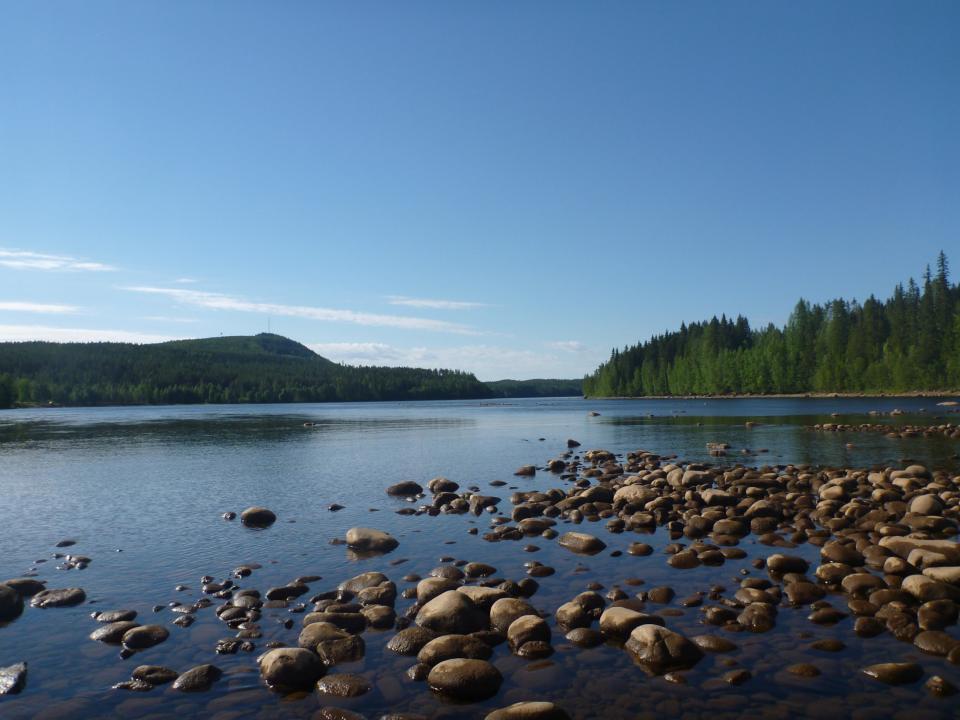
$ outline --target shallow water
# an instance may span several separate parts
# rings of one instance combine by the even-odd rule
[[[898,465],[908,461],[957,470],[960,442],[943,438],[888,439],[881,434],[819,434],[804,427],[816,422],[866,422],[869,410],[903,409],[908,415],[869,419],[894,424],[958,421],[933,399],[785,399],[608,401],[571,399],[312,405],[0,410],[0,578],[21,576],[32,569],[52,587],[82,586],[94,604],[50,610],[29,609],[0,631],[0,666],[28,660],[27,689],[17,697],[0,698],[0,716],[14,718],[169,716],[239,718],[309,717],[326,703],[376,717],[389,709],[472,718],[517,700],[554,699],[576,717],[836,717],[953,717],[957,699],[933,699],[919,684],[893,689],[858,674],[868,663],[911,658],[960,686],[957,668],[886,635],[865,641],[853,635],[850,618],[830,629],[807,622],[808,611],[782,608],[773,632],[732,636],[739,650],[707,657],[688,673],[685,687],[645,676],[617,646],[580,650],[570,646],[552,620],[552,611],[595,579],[609,587],[642,577],[646,588],[669,583],[680,598],[718,583],[733,588],[754,557],[775,553],[750,535],[741,542],[749,558],[680,572],[666,565],[662,547],[672,541],[662,528],[652,535],[609,534],[601,521],[577,528],[604,538],[609,550],[593,559],[574,556],[546,539],[489,543],[466,531],[489,526],[488,516],[401,516],[392,512],[406,503],[385,496],[386,486],[408,478],[424,484],[438,474],[505,499],[500,508],[508,514],[510,488],[545,489],[566,484],[542,470],[532,480],[512,477],[518,465],[541,464],[565,451],[567,437],[619,453],[641,449],[690,460],[757,465],[797,463],[863,467]],[[557,568],[531,600],[536,607],[550,610],[556,653],[545,661],[523,661],[499,646],[493,660],[506,679],[497,697],[482,703],[452,707],[403,674],[414,661],[383,650],[393,632],[367,631],[365,660],[335,668],[368,676],[375,689],[361,698],[323,702],[315,695],[283,698],[262,687],[252,654],[214,655],[216,641],[233,635],[208,608],[188,630],[171,625],[169,641],[122,661],[117,648],[90,641],[92,609],[133,608],[141,621],[169,624],[175,616],[167,610],[154,614],[153,606],[198,599],[200,576],[226,577],[239,563],[258,562],[264,567],[238,584],[263,590],[306,574],[322,575],[310,592],[323,591],[364,570],[381,570],[398,583],[408,571],[426,575],[445,556],[494,564],[500,577],[521,579],[531,558]],[[227,673],[211,691],[188,696],[163,687],[144,694],[110,690],[138,664],[164,664],[179,670],[212,661]],[[381,528],[397,536],[401,547],[387,556],[356,561],[331,541],[354,524]],[[301,618],[284,610],[266,610],[257,651],[270,639],[295,644]],[[223,512],[260,504],[275,510],[280,520],[268,530],[258,532],[219,518]],[[53,545],[66,537],[78,542],[68,550],[94,558],[86,570],[56,570]],[[720,630],[699,625],[699,612],[674,603],[668,626],[689,635]],[[739,688],[717,682],[731,660],[755,676]],[[825,673],[806,681],[784,674],[785,665],[814,661]],[[657,549],[650,557],[608,557],[640,539]],[[810,641],[840,636],[848,647],[838,654],[809,650]],[[729,458],[710,458],[705,445],[715,440],[732,444]],[[816,560],[819,548],[802,546],[789,552]],[[521,549],[531,541],[542,549],[531,555]],[[347,506],[340,513],[327,512],[331,502]],[[507,487],[489,488],[495,478],[509,482]],[[279,621],[293,617],[294,629],[286,630]],[[767,452],[741,456],[741,448]],[[398,599],[398,613],[412,602]]]

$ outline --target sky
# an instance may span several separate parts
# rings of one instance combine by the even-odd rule
[[[960,261],[960,2],[565,2],[394,2],[2,2],[0,59],[0,339],[155,341],[276,331],[342,363],[458,367],[483,379],[583,376],[617,348],[713,315],[746,315],[754,325],[785,322],[798,299],[886,297],[897,282],[919,276],[940,250]]]

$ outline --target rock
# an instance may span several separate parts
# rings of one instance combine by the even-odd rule
[[[938,567],[925,567],[923,570],[923,575],[939,582],[947,583],[951,585],[960,585],[960,566],[940,566]]]
[[[316,688],[319,693],[336,697],[358,697],[370,691],[372,687],[369,681],[360,675],[345,673],[330,674],[316,682]]]
[[[863,668],[862,672],[870,677],[885,683],[896,685],[916,682],[922,678],[923,674],[922,667],[916,663],[910,662],[897,663],[892,662],[876,664]]]
[[[490,614],[490,623],[493,628],[499,632],[506,633],[513,622],[520,617],[527,615],[537,615],[536,611],[530,604],[523,600],[518,598],[504,598],[496,601],[491,607]]]
[[[269,651],[259,659],[259,667],[261,675],[270,688],[281,690],[309,690],[324,673],[325,669],[319,657],[311,651],[300,648],[278,648]]]
[[[606,544],[598,538],[588,534],[576,532],[568,532],[560,536],[559,541],[560,546],[579,554],[593,555],[602,551],[606,548]]]
[[[178,677],[178,673],[172,669],[161,666],[146,665],[142,665],[135,668],[131,674],[134,679],[146,682],[152,685],[159,685],[168,683],[173,681]]]
[[[204,664],[192,668],[180,675],[174,682],[172,687],[177,690],[185,692],[197,692],[209,690],[212,685],[223,676],[222,670],[211,664]]]
[[[416,597],[419,604],[423,605],[447,591],[454,590],[458,590],[462,587],[458,581],[446,578],[438,577],[428,577],[417,583],[416,590]]]
[[[468,635],[444,635],[428,642],[417,654],[418,661],[431,667],[443,661],[456,658],[464,658],[485,660],[490,658],[492,654],[492,648],[486,643],[475,637]]]
[[[819,676],[822,672],[815,666],[808,663],[799,663],[788,666],[785,670],[789,673],[796,676],[810,678]]]
[[[134,627],[122,635],[122,642],[124,647],[130,650],[142,650],[152,647],[165,641],[169,636],[169,632],[165,627],[158,625],[145,625]]]
[[[366,589],[373,588],[389,582],[389,578],[382,573],[370,571],[360,574],[340,583],[337,588],[340,590],[345,590],[353,594],[357,594]]]
[[[485,619],[482,614],[467,596],[454,590],[450,590],[441,594],[424,605],[419,611],[416,617],[417,624],[440,634],[465,634],[483,629],[486,625]]]
[[[146,692],[155,689],[153,685],[145,681],[136,679],[133,679],[117,683],[111,686],[112,689],[133,691],[138,692]]]
[[[255,528],[265,528],[271,526],[276,520],[276,514],[272,511],[266,508],[255,506],[243,511],[240,516],[242,524],[248,527]]]
[[[939,697],[946,697],[954,695],[958,692],[955,685],[949,681],[938,675],[934,675],[929,678],[925,685],[926,689],[933,695]]]
[[[89,635],[91,640],[112,644],[117,644],[121,643],[126,632],[139,626],[138,623],[130,621],[119,621],[103,625],[99,627]]]
[[[659,625],[647,624],[635,628],[631,633],[625,647],[634,660],[647,672],[652,675],[661,675],[669,671],[688,669],[694,666],[703,656],[703,652],[691,641],[679,634]]]
[[[434,632],[426,628],[418,626],[411,626],[397,633],[387,644],[387,649],[398,654],[408,656],[417,655],[422,648],[437,636]]]
[[[565,639],[578,646],[578,647],[587,648],[598,646],[604,642],[604,636],[597,630],[590,628],[576,628],[565,634]]]
[[[533,465],[524,465],[519,468],[513,475],[520,476],[532,476],[536,474],[536,467]]]
[[[698,635],[690,639],[695,644],[702,650],[716,653],[729,652],[738,648],[733,642],[726,638],[714,635]]]
[[[626,607],[614,606],[605,610],[600,617],[599,628],[603,636],[621,640],[626,639],[634,629],[642,625],[651,624],[663,624],[661,619]]]
[[[495,666],[484,660],[458,658],[444,661],[433,667],[428,674],[427,681],[431,689],[440,694],[457,700],[470,701],[478,701],[486,699],[496,694],[503,680],[502,676]]]
[[[950,561],[944,564],[956,565],[960,564],[960,546],[955,540],[938,540],[924,539],[900,536],[888,536],[880,539],[879,545],[906,560],[914,550],[923,550],[942,555]]]
[[[94,619],[99,623],[112,623],[124,621],[133,621],[137,616],[137,612],[133,610],[115,610],[113,611],[106,611],[97,613]]]
[[[300,596],[309,591],[309,587],[302,583],[293,583],[283,586],[269,588],[264,595],[267,600],[289,600]]]
[[[376,529],[355,527],[348,530],[346,534],[346,543],[348,547],[356,551],[367,553],[385,553],[394,550],[400,543],[388,533]]]
[[[482,611],[488,613],[495,602],[508,596],[506,592],[498,588],[494,588],[481,586],[462,586],[454,589],[464,594]]]
[[[86,595],[83,589],[79,588],[62,588],[64,589],[46,590],[41,591],[32,597],[31,606],[39,608],[66,607],[78,605],[86,600]]]
[[[549,643],[551,636],[550,628],[546,621],[535,615],[525,615],[518,618],[511,623],[507,631],[508,643],[512,649],[517,650],[527,642],[538,641]]]
[[[0,588],[4,585],[11,588],[19,594],[21,598],[33,596],[45,588],[44,582],[31,578],[14,578],[0,582]]]
[[[938,516],[942,513],[943,505],[939,498],[935,495],[931,494],[924,494],[913,497],[908,506],[908,512],[917,514]]]
[[[793,573],[797,573],[801,574],[806,573],[809,568],[809,563],[803,558],[796,556],[789,556],[781,554],[775,554],[767,558],[766,565],[768,570],[772,573],[780,574]]]
[[[569,714],[551,702],[543,701],[527,701],[515,703],[507,707],[496,710],[486,715],[485,720],[571,720]]]
[[[933,600],[948,599],[955,601],[960,601],[960,589],[946,583],[940,582],[924,575],[910,575],[902,580],[901,589],[909,593],[922,603]]]
[[[0,667],[0,696],[13,694],[17,694],[25,687],[27,674],[27,662],[23,662],[9,666]]]
[[[414,481],[403,481],[390,486],[386,489],[386,493],[391,496],[404,497],[416,496],[423,493],[423,487]]]
[[[329,667],[342,663],[354,662],[363,658],[365,653],[365,643],[362,637],[344,633],[339,637],[329,637],[318,642],[315,649],[324,665]]]
[[[927,630],[918,633],[913,640],[915,646],[922,651],[929,654],[941,656],[947,656],[960,642],[945,632],[937,630]]]
[[[16,618],[22,613],[23,607],[23,600],[20,594],[14,588],[4,584],[0,584],[0,622],[8,622]]]
[[[446,492],[456,492],[459,488],[459,484],[444,477],[437,477],[428,482],[428,487],[431,492],[435,494]]]

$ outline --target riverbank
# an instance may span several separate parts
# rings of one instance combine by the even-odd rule
[[[618,396],[584,396],[584,400],[713,400],[736,399],[801,399],[805,398],[816,399],[843,398],[866,399],[927,398],[936,399],[941,398],[960,402],[960,389],[949,391],[914,391],[891,393],[812,393],[758,394],[689,395]]]

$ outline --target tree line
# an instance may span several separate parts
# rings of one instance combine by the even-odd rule
[[[458,399],[491,397],[491,391],[470,372],[399,367],[356,367],[337,364],[321,357],[300,344],[276,335],[263,334],[250,337],[216,338],[149,345],[114,343],[68,343],[30,342],[0,343],[0,408],[21,405],[118,405],[212,403],[268,403]]]
[[[928,265],[919,285],[912,277],[906,285],[898,284],[890,297],[882,301],[872,295],[863,302],[836,299],[821,305],[799,300],[785,326],[754,329],[743,316],[693,323],[621,350],[615,349],[609,359],[583,381],[583,393],[594,396],[700,395],[826,392],[895,392],[929,390],[955,390],[960,388],[960,286],[950,284],[948,258],[940,252],[934,273]]]

